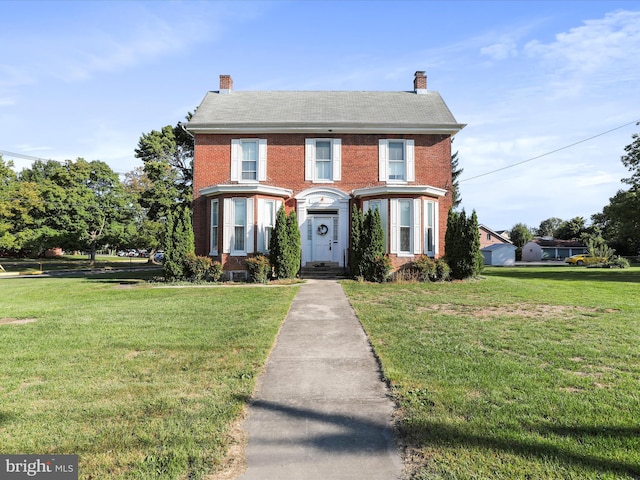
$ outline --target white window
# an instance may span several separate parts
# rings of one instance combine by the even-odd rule
[[[223,251],[232,255],[246,255],[254,251],[254,220],[253,209],[254,201],[250,198],[226,198],[224,201],[224,228]]]
[[[438,203],[430,200],[424,200],[424,223],[425,227],[424,238],[424,253],[430,256],[435,256],[438,250]]]
[[[232,251],[239,252],[246,252],[246,244],[245,246],[246,238],[246,199],[234,199],[233,204],[234,211],[233,226],[234,227]]]
[[[210,248],[210,255],[214,256],[218,256],[218,237],[219,215],[219,199],[211,200],[211,225]]]
[[[257,250],[264,253],[268,253],[271,238],[274,230],[277,212],[282,205],[282,201],[265,199],[258,199],[258,237]]]
[[[418,199],[401,199],[390,199],[390,222],[391,226],[390,231],[390,253],[394,253],[400,256],[418,255],[421,251],[423,233],[422,226],[422,216],[421,201]]]
[[[379,139],[379,180],[391,183],[403,183],[415,181],[414,140]]]
[[[411,253],[411,228],[412,230],[411,221],[411,200],[398,200],[399,210],[399,246],[398,253]]]
[[[233,139],[231,143],[231,180],[243,183],[249,183],[266,180],[267,143],[266,139]]]
[[[305,180],[321,183],[337,181],[341,180],[341,139],[306,139],[305,144]]]

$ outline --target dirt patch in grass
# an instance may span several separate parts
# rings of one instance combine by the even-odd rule
[[[10,318],[0,318],[0,325],[9,324],[13,324],[18,325],[30,323],[37,321],[37,319],[35,318],[26,318],[22,319]]]
[[[245,453],[246,449],[246,445],[248,440],[247,435],[242,426],[245,420],[246,413],[232,425],[228,434],[231,442],[230,446],[225,459],[220,469],[204,478],[207,480],[231,480],[235,479],[247,470],[247,465]]]
[[[484,305],[477,307],[473,305],[439,304],[435,304],[420,308],[419,311],[424,312],[436,312],[441,314],[454,315],[464,315],[482,319],[488,319],[501,316],[518,316],[526,318],[537,318],[560,317],[588,315],[595,313],[614,313],[618,311],[614,309],[587,308],[585,307],[560,305],[529,304],[515,303],[517,304],[510,304],[491,306]]]

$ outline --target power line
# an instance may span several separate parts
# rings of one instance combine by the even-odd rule
[[[469,178],[460,180],[460,183],[476,179],[524,164],[558,152],[578,145],[623,128],[635,123],[636,124],[640,124],[640,120],[635,120],[625,124],[576,142],[545,153],[510,165]]]
[[[11,157],[24,159],[34,161],[45,161],[43,162],[51,161],[55,161],[60,163],[64,163],[62,161],[50,159],[46,159],[38,157],[23,154],[2,150],[0,150],[0,154],[3,155]]]

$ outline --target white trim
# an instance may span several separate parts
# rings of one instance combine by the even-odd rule
[[[332,169],[333,181],[341,181],[341,150],[342,146],[341,143],[341,139],[333,139],[332,144],[332,161],[333,159]]]
[[[362,127],[356,126],[328,124],[320,124],[308,126],[291,126],[291,124],[283,124],[267,126],[261,125],[253,125],[233,126],[227,125],[220,127],[209,127],[205,126],[199,127],[187,127],[187,130],[195,134],[256,134],[279,133],[289,133],[316,134],[319,132],[331,130],[332,134],[356,134],[360,133],[371,134],[413,134],[417,135],[430,134],[443,134],[453,136],[466,126],[466,124],[435,125],[422,127],[416,126],[405,127],[389,126],[366,126]]]
[[[257,177],[258,181],[267,181],[267,139],[258,139],[258,149],[257,172]]]
[[[379,167],[379,181],[386,182],[388,178],[388,140],[384,139],[379,139],[379,157],[378,161]]]
[[[383,186],[371,187],[355,189],[350,193],[356,198],[362,198],[372,196],[395,194],[421,195],[437,197],[445,197],[447,190],[427,185],[385,185]]]
[[[210,202],[210,231],[209,235],[210,245],[210,256],[218,256],[218,246],[220,238],[221,228],[220,224],[219,205],[220,204],[219,199],[212,199]],[[213,233],[212,235],[214,224],[213,220],[215,211],[217,213],[216,218],[217,240],[214,246],[213,237]]]
[[[215,185],[203,188],[199,190],[200,195],[205,196],[210,196],[224,194],[262,194],[276,196],[284,198],[289,198],[293,195],[293,190],[266,185],[256,184],[234,184],[232,185]]]
[[[413,221],[411,226],[413,230],[412,233],[412,250],[414,254],[419,255],[421,252],[421,243],[423,235],[422,231],[421,210],[421,203],[422,203],[420,199],[414,199],[412,207],[413,212]]]
[[[415,182],[415,150],[414,146],[415,144],[413,139],[409,139],[405,141],[405,174],[407,182]]]

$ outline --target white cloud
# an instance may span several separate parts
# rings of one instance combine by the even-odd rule
[[[481,48],[480,53],[491,58],[495,60],[503,60],[508,58],[517,56],[518,52],[516,42],[512,40],[506,39],[504,41],[485,47]]]
[[[540,60],[559,77],[570,76],[573,82],[576,76],[591,75],[605,71],[608,76],[616,76],[623,71],[627,76],[633,68],[633,77],[638,79],[640,59],[636,53],[640,48],[640,12],[626,11],[618,11],[607,14],[604,18],[585,21],[583,25],[556,35],[554,42],[544,44],[536,40],[526,43],[524,50],[529,56]]]

